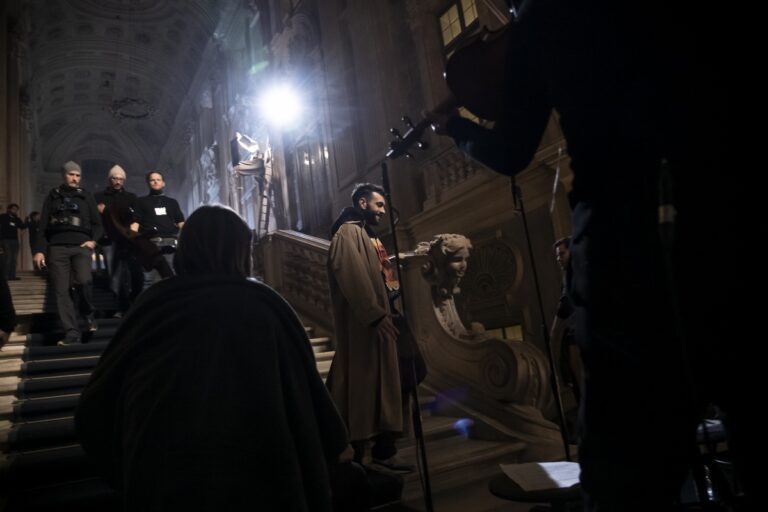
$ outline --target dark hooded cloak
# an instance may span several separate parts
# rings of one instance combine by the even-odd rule
[[[332,507],[326,462],[335,461],[347,444],[346,431],[316,369],[314,356],[304,329],[291,307],[270,287],[239,277],[215,275],[175,277],[154,285],[138,299],[111,342],[82,395],[76,414],[76,425],[83,447],[109,482],[122,491],[125,510],[230,510],[329,511]]]

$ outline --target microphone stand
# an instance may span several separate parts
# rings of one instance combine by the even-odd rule
[[[419,403],[418,388],[414,358],[411,358],[407,368],[400,368],[400,371],[407,371],[411,373],[410,382],[414,383],[411,393],[411,408],[413,425],[418,455],[418,460],[423,479],[423,487],[425,506],[425,512],[434,512],[426,449],[424,438],[421,411]],[[407,309],[404,291],[404,281],[402,277],[396,231],[396,226],[399,220],[395,218],[395,210],[391,198],[391,192],[387,165],[385,159],[381,161],[382,183],[385,193],[385,198],[390,209],[389,219],[394,251],[394,261],[399,283],[399,294],[402,310],[400,314],[407,318],[406,313]]]
[[[511,190],[515,207],[520,211],[534,282],[539,311],[541,318],[541,329],[544,339],[550,371],[552,391],[555,398],[559,421],[561,429],[561,435],[564,449],[565,459],[571,461],[568,429],[565,419],[564,409],[560,392],[560,386],[554,359],[549,333],[546,324],[541,289],[531,241],[521,189],[517,186],[514,176],[510,180]]]

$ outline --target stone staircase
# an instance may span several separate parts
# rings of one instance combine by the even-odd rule
[[[55,298],[52,288],[48,284],[47,275],[31,271],[18,271],[17,276],[20,280],[8,282],[13,298],[17,316],[29,318],[33,315],[49,314],[54,315],[57,311]],[[94,275],[94,305],[97,311],[112,311],[116,310],[115,298],[106,285],[106,276]]]
[[[102,320],[99,331],[93,335],[87,344],[64,347],[55,346],[57,335],[39,333],[13,334],[9,343],[0,353],[0,495],[13,501],[6,503],[7,510],[50,510],[54,507],[77,509],[82,502],[83,510],[96,510],[102,504],[108,503],[112,496],[111,490],[92,475],[89,465],[75,437],[72,415],[80,393],[99,357],[116,328],[118,320]]]
[[[8,497],[6,510],[118,510],[115,493],[93,473],[75,436],[73,414],[81,390],[119,324],[117,319],[100,320],[100,329],[84,344],[64,347],[54,346],[58,337],[51,329],[25,333],[24,327],[47,324],[38,321],[40,316],[52,314],[54,308],[44,278],[27,273],[12,284],[12,291],[23,332],[13,334],[9,343],[0,353],[0,511]],[[433,493],[455,492],[457,488],[482,485],[498,470],[498,463],[515,462],[525,447],[524,443],[508,439],[480,416],[455,405],[429,388],[422,387],[419,400],[427,449]],[[316,358],[318,370],[323,379],[327,376],[333,356],[330,336],[315,336],[313,328],[307,327]],[[405,477],[403,501],[418,508],[423,497],[419,471]],[[414,438],[410,436],[399,440],[401,456],[414,464],[418,462]],[[104,292],[99,292],[99,304],[105,311],[114,307]]]

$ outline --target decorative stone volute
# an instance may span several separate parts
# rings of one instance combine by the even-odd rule
[[[500,339],[487,332],[480,323],[467,328],[458,313],[454,297],[461,292],[459,286],[468,269],[472,242],[461,234],[439,234],[428,242],[421,242],[414,252],[407,254],[402,257],[404,286],[408,316],[429,370],[427,380],[437,389],[462,389],[474,407],[481,408],[486,414],[501,419],[530,441],[537,455],[548,457],[558,451],[558,426],[550,420],[556,416],[545,356],[534,344],[520,339]]]

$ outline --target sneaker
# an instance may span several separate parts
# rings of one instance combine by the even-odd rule
[[[81,343],[81,339],[80,334],[75,331],[70,331],[65,335],[64,339],[57,342],[57,346],[65,346],[76,345]]]
[[[381,459],[373,458],[372,461],[373,464],[381,466],[391,471],[401,473],[409,473],[414,471],[415,467],[414,465],[404,461],[396,455],[395,455],[387,459]]]
[[[93,315],[88,315],[86,318],[86,322],[88,331],[92,333],[97,331],[98,329],[98,325]]]
[[[118,311],[114,313],[112,317],[114,319],[119,319],[123,318],[124,314],[123,312],[119,311]]]

